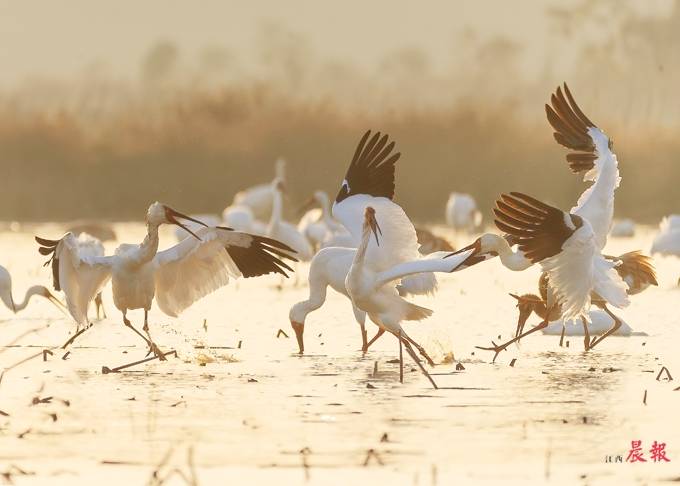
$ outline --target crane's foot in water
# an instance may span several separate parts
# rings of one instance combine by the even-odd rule
[[[61,349],[65,349],[70,345],[82,334],[91,327],[92,327],[92,324],[88,324],[78,331],[61,346]]]
[[[153,341],[149,340],[149,349],[146,355],[147,358],[151,353],[161,361],[167,361],[166,357],[165,357],[167,353],[162,352],[161,350]]]
[[[106,366],[102,366],[102,374],[117,373],[125,369],[133,366],[151,361],[158,358],[160,360],[160,356],[155,356],[125,364],[114,368],[110,368]],[[167,356],[173,355],[177,358],[177,354],[176,350],[172,350],[163,354],[163,360],[167,360]]]
[[[531,329],[509,340],[502,344],[497,344],[493,341],[491,342],[492,346],[488,347],[475,346],[477,349],[490,351],[494,351],[494,356],[492,362],[495,362],[499,354],[506,349],[511,344],[518,341],[523,338],[548,326],[548,321],[544,320],[539,324]]]
[[[143,330],[146,334],[148,339],[149,351],[147,354],[148,357],[152,352],[161,361],[166,361],[165,355],[155,343],[152,338],[150,334],[148,322],[148,310],[145,309]]]

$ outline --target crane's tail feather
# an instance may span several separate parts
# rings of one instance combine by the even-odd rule
[[[406,303],[407,309],[405,320],[410,321],[420,321],[425,319],[429,317],[433,314],[433,310],[410,303]]]

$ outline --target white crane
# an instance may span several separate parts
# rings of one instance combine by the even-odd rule
[[[541,262],[548,282],[547,289],[546,315],[558,314],[568,320],[580,317],[584,327],[586,349],[591,349],[620,327],[621,321],[608,310],[607,303],[621,308],[629,303],[625,292],[629,284],[613,269],[623,262],[602,254],[612,223],[614,207],[614,194],[620,183],[617,158],[613,152],[611,140],[579,108],[565,82],[564,94],[559,86],[551,98],[551,105],[545,105],[547,118],[554,130],[554,138],[560,144],[572,150],[565,158],[574,173],[584,173],[583,180],[592,182],[569,213],[564,213],[530,197],[517,193],[502,196],[495,210],[497,227],[508,233],[515,243],[520,242],[518,253],[512,252],[507,242],[497,239],[495,251],[513,261],[521,271],[523,258],[533,262]],[[593,301],[614,319],[613,327],[591,342],[587,330],[588,309]],[[645,286],[657,283],[650,263],[651,275],[643,275],[638,278],[646,281]],[[552,218],[552,227],[538,227],[546,218]],[[575,261],[573,267],[557,267],[571,258]],[[497,352],[507,347],[508,342],[504,346],[492,348]],[[518,334],[512,342],[522,338],[518,324]],[[526,248],[533,248],[532,254],[524,254]],[[584,274],[576,274],[579,263]],[[564,243],[564,247],[556,246],[556,241]],[[540,326],[547,326],[547,316]],[[562,223],[559,215],[565,216]]]
[[[78,235],[77,242],[79,254],[87,258],[105,256],[105,250],[102,242],[97,238],[87,233],[83,232]],[[101,292],[98,292],[94,299],[97,318],[106,318],[106,314],[103,303]]]
[[[298,224],[298,230],[303,233],[310,243],[315,248],[319,248],[323,243],[328,241],[338,234],[346,233],[343,226],[332,217],[329,196],[325,191],[315,191],[312,197],[300,208],[300,212],[307,210],[301,218]],[[317,204],[319,207],[311,207]]]
[[[57,241],[35,238],[42,246],[40,250],[43,255],[52,255],[51,259],[55,288],[63,289],[72,315],[79,326],[87,327],[87,306],[111,277],[114,304],[122,312],[124,324],[140,336],[160,359],[165,358],[151,338],[148,325],[148,312],[155,297],[160,309],[166,314],[174,317],[201,298],[227,284],[232,277],[253,277],[271,273],[279,273],[286,276],[284,269],[291,270],[281,258],[289,258],[293,250],[281,243],[271,239],[233,231],[222,227],[205,227],[195,232],[189,230],[178,219],[200,222],[156,201],[149,207],[146,217],[147,235],[141,244],[120,244],[113,256],[87,257],[79,253],[75,238],[70,232]],[[158,229],[161,224],[174,224],[184,227],[193,235],[168,249],[158,252],[159,239]],[[127,316],[127,310],[143,309],[145,336],[133,327]]]
[[[589,312],[589,322],[588,329],[590,333],[597,334],[606,332],[613,324],[612,318],[605,312],[599,309],[594,309]],[[584,330],[579,326],[567,326],[563,319],[559,319],[549,323],[547,327],[541,331],[543,334],[557,336],[584,336]],[[614,335],[619,336],[636,336],[647,335],[646,333],[634,331],[625,321],[622,321],[620,326]]]
[[[653,241],[651,249],[651,253],[658,253],[662,255],[680,256],[680,214],[675,214],[663,218],[659,226],[659,230]]]
[[[31,286],[25,293],[23,300],[17,304],[13,297],[12,292],[12,282],[11,275],[5,267],[0,266],[0,298],[6,307],[14,313],[16,313],[25,309],[33,296],[39,296],[44,298],[52,303],[63,312],[67,311],[64,306],[46,287],[39,285]]]
[[[449,197],[446,206],[445,217],[448,225],[459,231],[471,231],[480,226],[482,221],[482,216],[473,197],[468,194],[452,192]]]
[[[321,244],[320,249],[333,247],[354,248],[358,247],[358,240],[350,233],[343,227],[333,234],[328,236]]]
[[[333,217],[343,225],[351,237],[336,234],[331,245],[358,247],[363,233],[362,225],[365,209],[370,205],[379,212],[390,211],[394,220],[398,220],[408,227],[413,228],[412,224],[401,207],[393,202],[395,187],[395,165],[401,154],[392,152],[395,145],[394,141],[388,143],[389,135],[378,132],[372,135],[370,130],[363,135],[358,144],[332,208]],[[398,288],[402,295],[423,295],[435,293],[438,281],[432,272],[406,276],[400,283]],[[397,263],[415,260],[420,257],[419,246],[415,230],[402,233],[403,240],[393,242],[397,249],[390,253],[390,257],[396,260],[382,261],[384,265],[390,266]]]
[[[556,306],[561,308],[562,317],[566,320],[581,319],[585,329],[592,301],[591,294],[595,293],[602,302],[601,307],[615,321],[611,328],[593,341],[586,341],[586,349],[591,349],[620,327],[622,321],[609,310],[608,303],[620,309],[630,304],[627,293],[628,286],[616,271],[617,262],[607,259],[601,252],[596,234],[588,220],[574,213],[564,212],[524,194],[515,192],[503,195],[496,203],[496,227],[517,239],[519,250],[518,254],[532,263],[540,263],[549,283],[548,294],[548,316]],[[542,323],[501,345],[492,342],[493,347],[479,348],[495,351],[495,357],[510,344],[547,326],[549,321],[545,318]]]
[[[633,251],[617,256],[604,255],[605,259],[617,263],[615,270],[627,285],[627,295],[634,295],[646,290],[649,286],[658,284],[654,267],[651,258],[637,251]],[[549,282],[547,273],[543,273],[539,279],[539,295],[531,294],[518,295],[510,294],[518,301],[519,316],[517,325],[516,336],[522,333],[525,323],[532,313],[535,313],[544,320],[554,321],[562,317],[562,310],[560,306],[552,306],[548,305],[549,297]],[[586,351],[589,347],[589,333],[597,334],[605,332],[601,325],[603,321],[601,318],[595,326],[591,321],[583,329],[583,335],[588,338],[584,340]],[[575,335],[573,328],[578,326],[568,326],[571,331],[567,332],[567,322],[562,318],[563,330],[560,341],[560,346],[562,346],[565,333]],[[606,303],[597,294],[593,293],[590,298],[594,306],[601,306]],[[611,318],[607,318],[608,328],[614,324]],[[622,331],[620,327],[615,334],[621,334]],[[598,314],[591,310],[590,316]]]
[[[651,254],[672,255],[680,257],[680,214],[675,214],[663,218],[660,224],[659,231],[655,237],[652,245]],[[677,284],[680,286],[680,277]]]
[[[310,292],[308,299],[293,305],[288,316],[297,337],[300,353],[304,351],[303,337],[306,315],[321,307],[325,301],[326,290],[329,285],[337,291],[348,297],[345,280],[363,233],[361,222],[365,208],[369,204],[390,213],[392,220],[400,222],[407,230],[400,243],[401,247],[391,256],[405,262],[420,258],[419,247],[413,226],[403,210],[390,200],[394,197],[394,180],[395,164],[401,153],[392,153],[394,142],[387,144],[388,136],[377,133],[369,139],[371,132],[367,131],[361,138],[333,206],[333,214],[342,224],[343,228],[322,244],[322,249],[312,261],[309,274]],[[426,294],[436,290],[436,280],[433,273],[406,276],[398,287],[400,294]],[[355,317],[361,328],[363,352],[381,335],[381,332],[368,342],[365,329],[365,313],[353,306]],[[392,261],[381,261],[387,269]]]
[[[250,208],[254,216],[257,220],[266,221],[269,219],[272,210],[274,193],[271,183],[263,183],[238,192],[234,197],[232,205],[246,206]],[[285,175],[286,163],[284,159],[280,158],[275,162],[275,178],[285,182]]]
[[[579,198],[577,204],[570,212],[587,220],[593,229],[598,250],[604,249],[613,221],[614,205],[614,194],[620,183],[617,157],[612,151],[613,145],[609,137],[584,114],[576,103],[566,83],[564,83],[564,94],[559,86],[551,97],[551,105],[545,104],[547,118],[554,130],[553,135],[557,143],[573,151],[567,154],[566,159],[573,173],[583,173],[583,180],[592,183]]]
[[[407,276],[424,272],[454,272],[478,262],[479,258],[472,257],[475,250],[471,248],[457,253],[441,252],[428,257],[404,262],[390,255],[399,251],[399,242],[408,240],[406,233],[416,233],[413,227],[404,226],[401,221],[392,219],[389,211],[383,211],[379,215],[373,207],[367,206],[363,220],[361,242],[355,253],[345,284],[347,291],[356,307],[366,312],[371,320],[379,327],[378,336],[386,331],[396,336],[400,343],[404,344],[407,351],[416,362],[435,388],[436,384],[415,354],[412,345],[416,347],[430,365],[435,365],[424,349],[406,334],[401,324],[404,321],[420,321],[432,315],[431,310],[406,301],[397,291],[396,282]],[[384,265],[389,260],[399,262],[393,265]]]
[[[328,286],[351,300],[345,286],[345,280],[353,261],[356,252],[356,248],[330,247],[319,250],[313,258],[310,264],[308,280],[309,284],[309,295],[307,299],[293,305],[289,312],[289,318],[296,335],[300,354],[304,354],[304,329],[307,316],[312,312],[320,308],[325,303]],[[375,339],[368,341],[365,325],[366,313],[352,304],[354,316],[360,327],[362,342],[362,351],[366,352]]]
[[[233,205],[223,209],[222,217],[223,225],[232,228],[237,231],[247,232],[259,235],[266,235],[267,224],[260,221],[255,218],[252,211],[248,206],[242,205]]]
[[[267,236],[273,238],[282,242],[291,248],[296,251],[296,258],[301,261],[307,261],[311,260],[314,254],[314,250],[304,235],[300,232],[296,226],[283,220],[282,216],[283,208],[283,197],[284,185],[283,180],[277,178],[272,182],[273,202],[270,221],[267,230]]]
[[[631,238],[635,236],[636,227],[635,223],[632,219],[628,218],[623,219],[614,221],[610,232],[610,236],[620,238]]]
[[[524,252],[520,250],[513,250],[513,240],[509,235],[501,236],[491,233],[485,233],[475,240],[472,244],[465,247],[461,250],[473,249],[475,254],[490,257],[498,257],[503,265],[507,268],[514,271],[522,271],[527,269],[533,265],[533,262],[525,256]]]

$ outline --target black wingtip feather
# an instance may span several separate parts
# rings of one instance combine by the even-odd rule
[[[582,156],[578,164],[567,158],[571,170],[576,173],[585,172],[593,168],[596,157],[596,149],[593,141],[588,132],[589,128],[597,126],[584,114],[576,103],[565,81],[563,85],[564,91],[559,85],[550,98],[550,105],[546,104],[545,109],[548,120],[554,131],[553,135],[557,142],[567,148],[576,151],[576,155]],[[592,158],[587,157],[590,154]]]
[[[247,247],[235,246],[228,246],[225,248],[237,267],[245,278],[250,278],[272,273],[278,273],[288,278],[288,275],[285,270],[291,272],[295,271],[282,259],[298,262],[292,255],[296,252],[286,245],[276,240],[269,238],[252,235],[253,239],[251,245]]]
[[[400,153],[391,154],[395,145],[393,141],[389,143],[389,135],[376,132],[371,136],[371,130],[367,130],[360,140],[346,174],[347,187],[343,184],[336,198],[336,202],[340,202],[351,195],[365,194],[377,197],[385,197],[393,200],[395,188],[395,164],[400,157]]]
[[[525,194],[517,192],[512,192],[508,194],[502,194],[496,205],[494,222],[498,229],[511,236],[528,259],[535,263],[562,252],[562,245],[576,230],[565,225],[565,213],[534,198]],[[579,226],[577,217],[572,214],[572,222],[577,229]]]

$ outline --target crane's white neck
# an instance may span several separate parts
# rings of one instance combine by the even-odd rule
[[[609,140],[603,132],[596,128],[589,128],[589,134],[594,140],[598,156],[594,168],[584,175],[584,181],[593,181],[592,185],[585,190],[572,210],[576,214],[587,219],[593,228],[598,246],[601,250],[606,244],[607,236],[612,225],[614,210],[614,194],[620,183],[617,157],[608,147]]]
[[[480,253],[483,254],[493,252],[497,253],[503,265],[509,269],[515,271],[523,271],[531,266],[532,262],[526,258],[523,252],[519,250],[513,251],[508,242],[502,236],[489,233],[484,235],[480,238],[481,242],[481,248]]]
[[[330,203],[328,195],[324,192],[320,197],[320,203],[322,211],[322,216],[324,223],[329,224],[333,224],[331,212]]]
[[[31,286],[26,292],[24,298],[21,303],[15,304],[14,309],[16,313],[26,308],[31,298],[36,295],[44,295],[46,289],[42,286]]]
[[[11,286],[0,289],[0,298],[6,307],[14,312],[16,307],[14,303],[13,298],[11,292]]]
[[[363,264],[372,233],[370,226],[364,222],[362,229],[362,238],[359,246],[358,246],[356,254],[355,253],[353,264]]]
[[[279,188],[275,187],[273,191],[272,210],[270,219],[269,224],[269,228],[275,227],[281,222],[282,214],[282,208],[283,204],[281,192]]]
[[[138,261],[141,263],[145,263],[151,261],[157,253],[159,244],[159,233],[158,235],[159,225],[152,223],[147,223],[147,235],[140,245],[140,252],[138,256]]]

